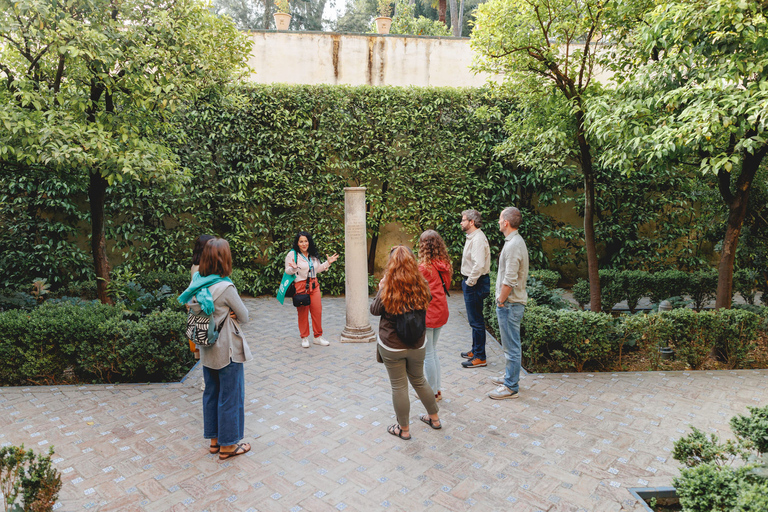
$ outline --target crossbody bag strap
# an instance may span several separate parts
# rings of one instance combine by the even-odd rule
[[[443,279],[441,272],[438,270],[437,272],[442,284],[446,296],[450,297],[450,295],[447,288],[444,280]]]

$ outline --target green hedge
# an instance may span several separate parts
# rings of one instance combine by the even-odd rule
[[[135,314],[125,312],[123,307],[76,300],[63,301],[50,301],[31,311],[15,310],[0,312],[0,360],[18,362],[0,366],[0,385],[10,385],[64,383],[71,379],[77,382],[122,382],[171,381],[178,380],[193,365],[193,359],[183,332],[187,318],[183,312],[170,310],[156,311],[134,320]]]
[[[695,309],[700,310],[710,301],[714,299],[718,280],[717,270],[711,269],[688,272],[677,270],[670,270],[658,272],[651,272],[632,270],[616,270],[604,269],[599,271],[601,284],[601,299],[603,312],[609,312],[619,303],[626,300],[630,311],[634,312],[640,298],[648,296],[655,305],[669,298],[686,296],[690,297]],[[737,271],[734,275],[734,293],[740,293],[747,303],[753,304],[758,282],[759,273],[755,271]],[[588,280],[579,279],[572,288],[574,299],[584,308],[590,301]],[[763,301],[768,300],[764,294]]]
[[[608,314],[583,311],[554,310],[538,306],[527,306],[521,327],[524,364],[531,371],[582,371],[587,366],[598,370],[605,367],[606,363],[618,361],[621,349],[634,347],[647,353],[652,365],[659,365],[658,348],[668,346],[674,349],[677,359],[685,361],[691,369],[698,369],[712,352],[731,368],[741,367],[746,363],[749,352],[754,348],[759,331],[765,332],[768,315],[768,307],[757,313],[741,309],[712,311],[699,313],[687,308],[652,314],[623,315],[614,319]]]

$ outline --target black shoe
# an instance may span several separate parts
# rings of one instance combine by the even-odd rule
[[[462,367],[466,368],[483,367],[487,366],[486,360],[481,360],[477,358],[473,358],[475,359],[465,361],[461,363]]]
[[[461,355],[462,358],[471,360],[472,359],[474,358],[473,352],[471,351],[467,352],[462,352]]]

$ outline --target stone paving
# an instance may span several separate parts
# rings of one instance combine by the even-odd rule
[[[470,333],[460,292],[450,298],[451,317],[438,344],[443,373],[442,430],[432,430],[416,420],[424,411],[412,393],[412,441],[404,442],[386,433],[386,426],[395,422],[386,370],[375,361],[373,344],[338,344],[344,324],[344,298],[323,299],[325,332],[332,346],[301,349],[294,309],[268,298],[246,299],[253,320],[244,327],[256,359],[246,365],[246,439],[254,448],[249,454],[224,462],[209,454],[202,436],[201,369],[196,366],[182,383],[164,384],[0,388],[0,445],[19,444],[41,451],[55,446],[55,466],[61,471],[63,484],[56,510],[145,511],[222,511],[429,510],[595,511],[642,510],[627,488],[670,485],[679,468],[671,456],[673,441],[689,431],[689,425],[728,436],[728,419],[751,405],[764,405],[768,396],[768,371],[525,375],[518,400],[496,402],[487,398],[491,378],[503,369],[500,346],[489,338],[489,367],[461,369],[459,352],[469,348]]]

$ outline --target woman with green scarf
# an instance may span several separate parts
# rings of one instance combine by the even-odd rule
[[[210,453],[218,453],[221,460],[247,453],[251,448],[250,444],[240,442],[244,437],[244,415],[245,387],[243,363],[253,358],[238,324],[248,322],[248,312],[229,276],[232,270],[232,260],[229,242],[220,238],[214,238],[206,244],[201,256],[199,270],[194,275],[189,287],[178,299],[180,303],[189,305],[192,312],[196,314],[202,312],[213,316],[211,320],[221,327],[219,337],[213,345],[200,347],[200,351],[205,387],[203,395],[204,437],[210,440]]]

